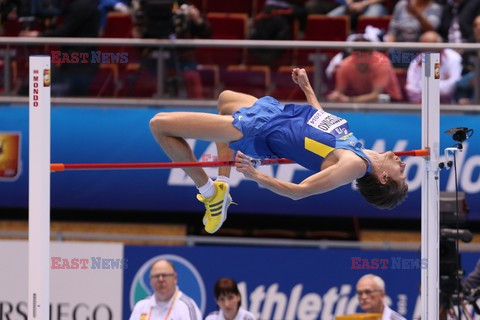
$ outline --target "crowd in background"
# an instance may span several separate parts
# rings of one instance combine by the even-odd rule
[[[245,2],[252,3],[252,10],[247,13],[248,21],[243,39],[267,40],[310,40],[309,17],[321,15],[328,17],[348,16],[348,36],[345,41],[475,43],[480,41],[480,0],[254,0]],[[63,0],[49,1],[3,0],[1,16],[2,35],[9,36],[51,37],[109,37],[175,39],[191,39],[228,38],[217,34],[229,34],[210,23],[208,14],[218,10],[207,3],[215,0]],[[421,96],[421,60],[414,57],[420,52],[409,50],[369,50],[355,51],[348,50],[341,52],[325,53],[328,61],[323,63],[325,71],[323,92],[326,100],[341,102],[371,102],[406,101],[419,104]],[[149,86],[152,90],[141,93],[148,98],[155,94],[156,64],[158,54],[163,54],[166,67],[164,95],[197,99],[214,98],[221,88],[208,91],[204,64],[196,48],[179,48],[160,53],[153,49],[129,50],[129,65],[112,72],[120,78],[109,93],[113,96],[134,96],[139,85]],[[476,51],[441,50],[441,80],[440,87],[442,103],[470,104],[474,102]],[[72,64],[57,65],[53,71],[53,95],[60,96],[101,96],[98,91],[105,92],[106,84],[98,79],[109,67],[92,64]],[[213,77],[223,80],[226,72],[233,69],[250,71],[267,70],[267,88],[257,94],[271,94],[280,81],[278,75],[284,66],[292,67],[303,62],[311,65],[300,65],[312,71],[312,61],[297,59],[291,50],[248,50],[236,68],[229,66],[216,70]],[[131,25],[125,34],[116,34],[120,27],[108,24],[112,15],[130,16]],[[385,17],[388,24],[384,26],[369,26],[359,30],[361,17]],[[89,52],[97,50],[116,50],[111,48],[69,46],[60,48],[62,52]],[[26,82],[14,80],[14,94],[26,94]],[[17,57],[16,77],[22,79],[21,57]],[[212,85],[228,87],[230,82],[216,80]],[[93,90],[91,85],[99,81],[101,89]],[[397,59],[404,54],[411,54],[409,59]],[[202,53],[212,56],[212,50]],[[222,55],[230,55],[229,51],[223,51]],[[39,48],[28,48],[30,53]],[[320,33],[326,30],[313,30]]]

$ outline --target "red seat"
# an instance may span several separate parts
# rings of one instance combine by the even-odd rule
[[[90,94],[95,97],[117,97],[118,82],[119,72],[117,64],[100,64],[99,68],[96,75],[93,80],[90,87]]]
[[[293,82],[291,77],[293,66],[282,66],[272,75],[272,81],[273,89],[270,95],[280,100],[295,101],[306,101],[305,95],[298,85]],[[306,70],[308,75],[311,80],[313,79],[313,67],[307,67]]]
[[[212,28],[212,39],[247,39],[247,24],[248,18],[246,14],[238,13],[210,13],[206,16]],[[229,65],[242,64],[245,59],[245,48],[196,48],[196,59],[199,64],[215,64],[223,66]]]
[[[370,25],[374,27],[378,28],[386,32],[388,31],[389,23],[390,25],[391,16],[372,17],[360,16],[359,15],[356,27],[356,33],[364,33],[367,26]]]
[[[251,49],[247,49],[246,64],[251,65],[269,65],[273,70],[282,65],[288,65],[292,64],[294,55],[294,49]],[[293,40],[297,39],[298,35],[299,25],[297,20],[286,21],[289,23],[289,32],[290,30],[289,39],[284,40]],[[270,16],[264,13],[258,13],[253,21],[255,28],[261,19],[265,19],[262,23],[269,23],[271,18],[279,18],[274,16]],[[277,39],[268,39],[271,40],[279,40]]]
[[[210,99],[216,99],[218,96],[218,92],[220,85],[220,73],[218,65],[197,65],[197,70],[200,75],[201,80],[202,84],[202,88],[203,98]]]
[[[119,73],[119,80],[123,85],[118,94],[119,96],[134,97],[152,97],[156,92],[157,79],[154,73],[148,70],[137,63],[128,63]]]
[[[271,74],[269,66],[245,66],[229,66],[223,75],[224,89],[236,91],[252,95],[258,97],[264,96],[269,94],[271,82]]]
[[[13,18],[8,17],[3,25],[3,31],[1,35],[1,36],[6,37],[17,37],[20,33],[22,30],[22,26],[18,19],[18,18],[13,19]]]
[[[304,36],[301,40],[318,41],[345,41],[349,33],[350,25],[350,20],[349,16],[341,16],[333,17],[322,15],[314,14],[308,16]],[[303,49],[297,51],[297,65],[301,66],[312,65],[312,63],[309,59],[309,55],[316,51],[315,50]],[[339,50],[324,49],[320,52],[327,55],[327,59],[333,57]]]
[[[217,12],[228,13],[243,13],[248,15],[252,15],[253,9],[253,0],[239,0],[235,1],[217,0],[204,0],[204,11],[207,13]]]
[[[133,19],[131,15],[126,13],[114,12],[109,12],[106,19],[105,29],[103,31],[101,37],[108,38],[132,38],[133,23]]]
[[[107,16],[105,27],[100,37],[107,38],[133,38],[133,17],[129,14],[117,12],[110,12]],[[101,46],[97,49],[103,53],[126,53],[126,57],[129,63],[139,63],[140,55],[138,47],[120,46]]]
[[[254,0],[253,3],[253,15],[255,16],[260,13],[263,12],[263,9],[265,5],[266,0]]]

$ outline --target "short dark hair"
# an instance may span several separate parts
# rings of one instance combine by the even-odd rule
[[[372,174],[367,174],[367,175],[356,180],[356,185],[361,195],[371,204],[380,209],[392,209],[404,201],[407,195],[408,189],[408,185],[405,183],[402,184],[388,177],[386,183],[382,184],[378,178]]]
[[[218,300],[221,295],[233,294],[237,295],[241,297],[236,281],[230,278],[219,278],[215,284],[214,289],[214,293],[216,300],[217,298]],[[237,306],[240,307],[241,305],[241,298]]]

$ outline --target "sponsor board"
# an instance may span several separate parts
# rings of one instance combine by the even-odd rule
[[[132,292],[139,291],[139,278],[144,278],[144,267],[160,256],[169,256],[175,259],[181,257],[181,261],[199,272],[199,277],[192,282],[181,283],[183,275],[179,275],[179,288],[186,293],[204,285],[206,289],[206,307],[204,316],[216,309],[213,291],[214,283],[221,277],[231,277],[237,280],[242,297],[242,305],[255,315],[257,319],[270,320],[316,319],[333,320],[335,316],[360,312],[355,285],[360,276],[371,273],[381,276],[385,280],[387,293],[386,302],[394,309],[409,319],[421,315],[421,305],[419,294],[421,268],[428,267],[425,263],[415,263],[420,260],[420,252],[385,250],[332,249],[328,250],[306,249],[243,247],[167,247],[125,246],[125,258],[132,262],[124,274],[124,295],[123,299],[124,319],[130,314],[134,304],[139,299],[133,299]],[[352,268],[352,261],[359,257],[367,261],[382,260],[395,261],[390,264],[390,268]],[[473,270],[478,258],[477,253],[463,253],[462,258],[462,265],[465,270]]]
[[[51,268],[50,275],[50,309],[51,319],[74,320],[116,320],[122,318],[121,310],[122,280],[123,269],[101,268],[96,269],[92,268],[83,269],[79,268]],[[28,312],[27,306],[28,284],[28,241],[0,241],[0,256],[4,257],[0,265],[0,320],[26,320]],[[123,259],[123,246],[119,244],[79,243],[70,242],[66,243],[51,242],[51,257],[59,257],[71,261],[79,257],[110,259]]]
[[[170,161],[155,142],[149,130],[148,122],[159,110],[152,108],[125,108],[57,107],[52,110],[52,162],[72,163],[113,162],[155,162]],[[89,171],[56,173],[52,175],[52,208],[107,209],[169,211],[183,212],[203,210],[194,198],[197,192],[191,179],[180,169],[171,170]],[[231,189],[232,196],[239,205],[230,207],[230,213],[255,213],[295,215],[299,213],[311,216],[343,216],[378,217],[385,216],[385,212],[368,205],[354,189],[353,184],[344,186],[323,195],[314,196],[296,201],[276,195],[233,171]],[[421,148],[421,119],[419,114],[403,114],[372,112],[364,113],[353,113],[338,112],[337,116],[348,120],[348,126],[365,147],[381,152],[389,150],[401,151]],[[466,199],[470,210],[469,219],[480,220],[480,139],[475,136],[465,142],[463,151],[456,156],[459,189],[466,192]],[[409,189],[408,199],[400,206],[388,212],[388,218],[420,218],[421,181],[425,168],[421,157],[405,157],[406,172]],[[14,183],[0,183],[0,206],[27,207],[27,175],[22,173]],[[443,132],[453,127],[464,126],[476,130],[480,121],[480,115],[464,115],[444,114],[441,120],[441,150],[454,144],[450,136]],[[14,130],[26,136],[28,115],[21,106],[17,108],[0,108],[0,131]],[[275,166],[261,166],[259,171],[285,181],[299,182],[313,173],[295,164]],[[194,140],[188,140],[199,160],[204,155],[216,155],[215,144]],[[440,191],[455,191],[455,170],[441,170],[440,177]],[[21,152],[23,164],[28,162],[27,143],[23,143]],[[206,168],[206,172],[214,178],[217,174],[216,168]],[[84,126],[88,121],[88,131]],[[439,160],[445,161],[443,154]]]

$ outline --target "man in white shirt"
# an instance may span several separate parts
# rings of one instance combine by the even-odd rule
[[[201,320],[202,316],[198,307],[192,299],[180,291],[177,285],[177,274],[172,262],[162,259],[153,263],[150,273],[150,282],[154,291],[153,295],[137,302],[131,315],[129,320],[170,320],[174,319],[197,320]]]
[[[371,274],[367,274],[360,278],[358,282],[357,281],[356,291],[360,307],[364,311],[368,313],[373,313],[382,314],[382,320],[407,320],[398,313],[392,310],[389,306],[384,303],[385,293],[385,285],[383,280],[378,276]]]
[[[462,56],[453,50],[447,48],[440,51],[440,80],[439,84],[440,94],[440,99],[442,103],[451,103],[454,95],[456,84],[461,78],[462,66]],[[422,63],[421,55],[420,55],[410,63],[407,73],[406,90],[410,102],[417,103],[421,103],[422,89]],[[442,42],[442,39],[440,35],[434,31],[426,31],[420,38],[420,42],[427,43],[433,43]]]

